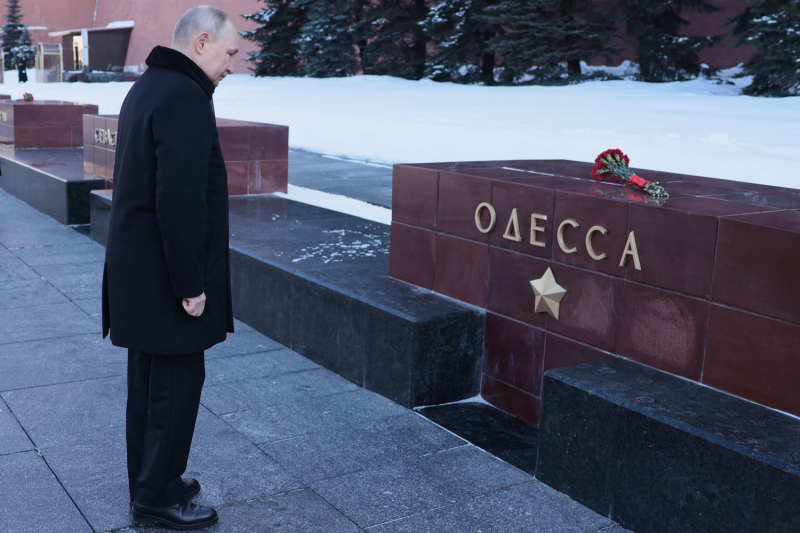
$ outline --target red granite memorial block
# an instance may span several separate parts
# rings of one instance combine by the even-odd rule
[[[489,241],[492,246],[509,249],[514,251],[547,259],[552,258],[553,232],[553,209],[555,192],[551,189],[532,186],[517,182],[495,180],[492,186],[492,204],[496,212],[498,231],[491,232]]]
[[[619,278],[564,265],[553,263],[552,270],[559,284],[569,289],[561,302],[564,313],[560,315],[558,320],[548,319],[547,329],[554,332],[609,351],[615,351],[617,344],[617,334],[620,316],[622,312],[623,281]]]
[[[441,171],[439,175],[439,187],[436,226],[437,231],[481,242],[487,243],[489,239],[489,234],[481,232],[475,223],[475,215],[477,207],[484,202],[491,202],[492,188],[492,180]],[[482,227],[490,227],[490,211],[485,209],[481,213]]]
[[[618,354],[653,367],[697,381],[701,375],[709,309],[709,302],[630,282],[625,282],[620,327]]]
[[[391,231],[391,239],[398,241],[398,250],[390,254],[390,261],[389,272],[390,276],[433,291],[434,284],[436,232],[396,222],[392,222]]]
[[[248,194],[257,194],[277,192],[285,192],[288,185],[288,159],[286,160],[268,160],[250,161],[248,165]]]
[[[800,324],[800,232],[800,211],[780,211],[725,218],[720,220],[719,239],[717,247],[713,295],[714,301]]]
[[[618,263],[628,239],[628,202],[585,194],[575,193],[569,190],[558,190],[556,194],[555,206],[556,238],[558,234],[558,227],[563,224],[563,246],[557,242],[553,249],[553,258],[557,261],[622,277],[624,270]],[[594,232],[592,238],[593,248],[597,254],[607,254],[603,260],[592,259],[585,245],[587,232],[596,225],[607,229],[606,235],[599,231]]]
[[[549,331],[546,336],[546,344],[543,373],[553,369],[607,359],[614,357],[611,353],[605,352],[590,346],[562,337]]]
[[[228,175],[228,191],[230,195],[238,195],[286,192],[288,183],[288,127],[284,126],[223,119],[217,119],[217,127],[222,151]],[[82,134],[84,148],[84,169],[110,181],[113,177],[118,119],[117,115],[87,115],[82,118],[82,123],[93,130],[92,135]]]
[[[502,381],[535,396],[541,396],[542,373],[545,347],[545,331],[492,313],[486,313],[483,367],[483,374]]]
[[[392,192],[392,220],[406,224],[417,226],[433,230],[436,229],[436,213],[438,201],[438,170],[423,168],[411,165],[394,165],[393,169]]]
[[[484,374],[481,381],[481,395],[488,402],[502,410],[533,425],[538,425],[541,403],[540,397],[535,396],[525,392],[501,381]]]
[[[704,383],[762,404],[800,416],[800,353],[800,326],[738,310],[712,304],[709,322],[708,341],[703,378]]]
[[[486,307],[486,290],[488,263],[488,245],[440,233],[436,233],[434,291],[480,307]]]
[[[96,114],[98,109],[96,105],[46,100],[29,102],[0,99],[0,123],[5,125],[1,132],[2,142],[12,144],[17,148],[72,147],[79,147],[83,145],[83,114]]]
[[[665,184],[670,198],[656,198],[634,187],[588,180],[591,164],[556,160],[512,161],[394,165],[393,232],[390,263],[392,276],[486,309],[482,394],[493,405],[533,423],[537,422],[542,373],[549,369],[621,356],[799,415],[800,400],[792,387],[800,378],[800,275],[800,190],[637,169],[639,176]],[[549,266],[554,280],[566,292],[558,303],[558,318],[537,307],[532,282],[540,283]],[[536,233],[544,247],[530,243],[531,214],[539,214],[542,231]],[[475,220],[476,207],[483,202],[479,222]],[[563,247],[556,236],[561,225]]]
[[[547,326],[548,314],[534,312],[534,308],[531,304],[534,294],[529,281],[541,277],[550,265],[549,261],[518,253],[497,248],[491,247],[489,254],[489,273],[487,303],[485,307],[489,310],[541,328]]]
[[[643,205],[630,204],[630,226],[636,236],[642,267],[641,271],[630,267],[626,269],[626,279],[632,280],[705,298],[710,297],[717,232],[717,217],[684,212],[675,210]]]

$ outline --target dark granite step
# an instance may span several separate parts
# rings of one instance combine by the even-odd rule
[[[797,533],[800,529],[800,420],[782,413],[624,359],[614,359],[552,370],[545,374],[536,478],[637,533],[742,532]]]
[[[418,412],[427,418],[478,447],[530,474],[535,473],[538,438],[538,428],[527,423],[488,404],[476,402],[461,402],[420,408]]]
[[[89,199],[92,190],[106,188],[106,180],[83,171],[83,150],[79,148],[19,149],[0,144],[0,188],[64,224],[88,224],[90,212]]]

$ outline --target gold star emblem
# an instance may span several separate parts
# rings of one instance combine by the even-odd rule
[[[558,320],[559,314],[560,302],[566,294],[566,290],[556,282],[552,269],[548,267],[542,278],[530,281],[532,287],[535,294],[535,313],[546,312]]]

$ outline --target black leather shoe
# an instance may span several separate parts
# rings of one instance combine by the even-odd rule
[[[139,525],[155,525],[160,524],[175,530],[192,530],[204,528],[218,523],[218,516],[215,510],[209,507],[196,505],[184,498],[179,504],[166,507],[147,507],[134,502],[131,508],[131,514],[134,521]]]
[[[185,498],[190,499],[199,493],[201,487],[199,483],[196,479],[190,478],[182,478],[183,486],[183,494]],[[131,499],[128,504],[132,505],[133,501]]]
[[[191,478],[183,478],[183,490],[185,498],[190,499],[199,493],[201,489],[199,482],[195,479]]]

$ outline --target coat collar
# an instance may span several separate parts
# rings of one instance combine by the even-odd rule
[[[176,70],[189,77],[199,85],[210,99],[214,93],[215,87],[213,83],[198,65],[187,56],[181,52],[173,49],[157,45],[153,49],[150,53],[145,62],[149,66],[156,66],[170,68]]]

